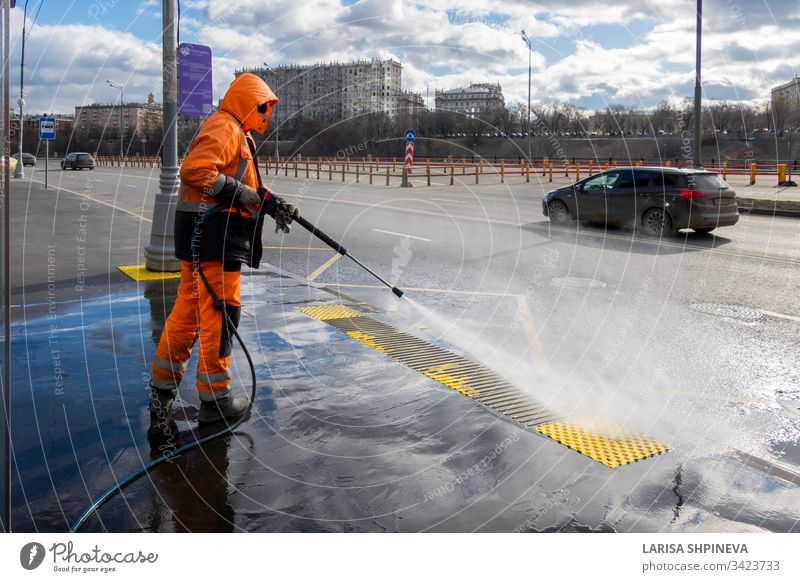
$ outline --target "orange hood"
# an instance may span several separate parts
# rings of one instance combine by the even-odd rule
[[[272,108],[279,100],[263,79],[251,73],[243,73],[232,81],[220,105],[220,109],[233,115],[240,123],[244,131],[254,130],[260,134],[265,131],[269,122],[266,118],[271,112]],[[258,113],[257,106],[262,103],[267,103],[267,112],[263,115]]]

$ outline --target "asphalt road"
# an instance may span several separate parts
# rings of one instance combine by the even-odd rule
[[[694,458],[737,451],[755,455],[800,476],[800,418],[791,412],[800,399],[800,313],[796,297],[800,279],[800,220],[743,215],[738,224],[707,235],[688,233],[664,240],[647,239],[624,229],[607,230],[595,227],[551,228],[541,212],[541,199],[549,183],[442,186],[409,188],[269,177],[272,190],[298,203],[304,216],[344,245],[356,257],[405,291],[408,301],[397,301],[384,287],[347,258],[331,261],[333,253],[297,226],[289,235],[265,234],[266,261],[296,275],[305,276],[383,308],[402,326],[421,329],[497,370],[567,417],[621,425],[659,437]],[[42,224],[70,225],[54,238],[73,236],[81,215],[103,206],[105,219],[97,218],[97,249],[105,260],[93,260],[91,274],[102,280],[120,264],[142,263],[141,246],[149,237],[150,210],[158,183],[158,169],[99,168],[91,172],[53,172],[49,183],[62,189],[43,194],[37,182],[43,179],[37,167],[31,190],[15,183],[12,209],[28,204],[28,215],[14,214],[17,227],[37,219],[36,227],[24,230],[25,253],[42,253]],[[31,267],[27,254],[15,267],[15,277],[25,276],[25,285],[46,284],[47,269]]]

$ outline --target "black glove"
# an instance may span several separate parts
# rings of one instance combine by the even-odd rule
[[[246,207],[261,205],[262,197],[256,190],[246,185],[242,184],[238,196],[239,203]]]
[[[259,193],[264,200],[263,207],[265,212],[275,219],[276,225],[276,233],[279,229],[285,233],[290,233],[290,224],[299,214],[299,209],[294,205],[286,201],[282,198],[274,195],[265,188],[260,188]]]

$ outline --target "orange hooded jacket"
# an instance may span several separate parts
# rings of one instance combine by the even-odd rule
[[[250,134],[251,129],[263,134],[268,124],[267,117],[278,100],[267,84],[259,77],[251,73],[245,73],[234,79],[224,97],[219,109],[206,120],[193,141],[180,172],[181,183],[175,217],[175,241],[177,258],[189,261],[223,260],[244,262],[253,268],[257,267],[261,256],[261,216],[253,217],[251,213],[237,204],[242,183],[256,190],[261,184],[255,153],[255,145]],[[262,114],[257,111],[258,104],[266,104],[266,112]],[[222,206],[221,211],[205,214],[211,207]]]

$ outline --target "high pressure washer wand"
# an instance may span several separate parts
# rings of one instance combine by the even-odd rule
[[[382,283],[391,289],[394,294],[399,298],[403,296],[403,291],[392,285],[365,265],[355,257],[348,253],[347,249],[339,243],[320,230],[314,225],[301,216],[297,216],[294,221],[301,225],[311,233],[343,256],[348,256],[358,265]]]

